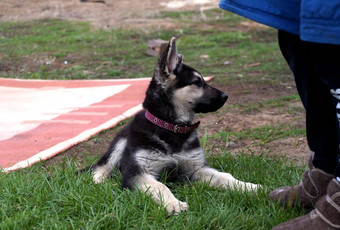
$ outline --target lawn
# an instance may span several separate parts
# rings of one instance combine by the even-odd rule
[[[169,216],[165,210],[156,206],[148,196],[138,191],[134,193],[130,191],[120,189],[120,176],[117,171],[113,178],[98,185],[91,182],[91,176],[87,174],[75,175],[77,162],[71,160],[46,168],[42,163],[27,169],[7,174],[0,174],[1,192],[0,198],[1,202],[0,229],[141,229],[268,229],[281,222],[302,214],[302,211],[296,208],[282,208],[267,199],[268,190],[272,189],[282,184],[289,184],[297,182],[301,169],[281,159],[270,159],[266,156],[241,154],[236,158],[227,153],[220,153],[219,157],[208,157],[208,162],[217,169],[230,172],[236,177],[245,180],[263,184],[264,188],[255,193],[216,189],[212,189],[205,184],[196,183],[190,184],[168,184],[175,196],[189,204],[188,212],[175,216]]]
[[[237,179],[262,184],[263,188],[256,193],[216,189],[209,188],[205,183],[177,184],[167,183],[177,198],[190,204],[188,212],[175,216],[169,216],[164,209],[156,206],[148,196],[138,191],[121,190],[119,171],[112,178],[99,185],[94,184],[87,173],[76,175],[76,171],[95,162],[105,149],[110,140],[126,121],[112,129],[102,133],[48,161],[39,163],[29,168],[8,173],[0,173],[0,229],[206,229],[269,229],[282,222],[303,214],[303,210],[299,208],[281,207],[267,198],[270,191],[279,186],[290,185],[298,182],[305,167],[300,160],[287,157],[276,148],[266,148],[271,144],[287,140],[295,141],[304,137],[303,114],[296,91],[290,87],[294,82],[278,48],[275,30],[261,27],[254,29],[243,27],[241,23],[249,21],[224,11],[214,9],[206,12],[207,19],[203,22],[195,17],[196,12],[163,12],[156,16],[160,18],[169,18],[177,22],[178,27],[172,30],[114,29],[103,30],[92,28],[88,23],[60,20],[46,20],[22,22],[0,22],[0,76],[11,78],[40,79],[94,79],[151,77],[157,58],[145,55],[147,40],[157,38],[168,40],[172,35],[177,37],[179,52],[184,54],[184,62],[196,68],[204,75],[214,75],[213,86],[229,90],[229,96],[241,95],[212,115],[200,115],[203,124],[201,130],[201,143],[207,154],[207,162],[219,170],[232,173]],[[240,128],[236,128],[232,122],[227,128],[214,123],[229,118],[239,118],[240,123],[269,111],[287,117],[291,120],[280,120],[274,123],[259,124],[248,127],[246,123]],[[264,88],[281,89],[271,93],[262,94]],[[298,144],[291,146],[292,151],[299,151]],[[212,126],[208,124],[212,116],[215,120]],[[235,144],[243,148],[231,148]]]

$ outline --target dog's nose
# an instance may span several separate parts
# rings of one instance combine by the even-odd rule
[[[221,97],[224,102],[226,102],[228,98],[228,97],[224,92]]]

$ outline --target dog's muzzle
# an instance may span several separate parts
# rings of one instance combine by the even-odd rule
[[[228,98],[228,96],[224,93],[223,92],[213,88],[212,87],[213,93],[209,95],[205,95],[196,105],[194,109],[195,112],[198,113],[204,113],[213,112],[217,110],[223,106],[227,100]]]

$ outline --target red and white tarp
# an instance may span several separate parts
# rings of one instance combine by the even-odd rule
[[[145,92],[151,78],[118,80],[24,80],[0,78],[0,167],[5,171],[9,171],[27,167],[39,161],[47,159],[72,146],[87,139],[103,130],[113,127],[119,122],[133,115],[142,109],[141,104],[145,96]]]

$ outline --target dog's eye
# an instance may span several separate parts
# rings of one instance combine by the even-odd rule
[[[196,85],[197,86],[202,86],[202,80],[201,79],[197,79],[193,81],[192,84]]]

